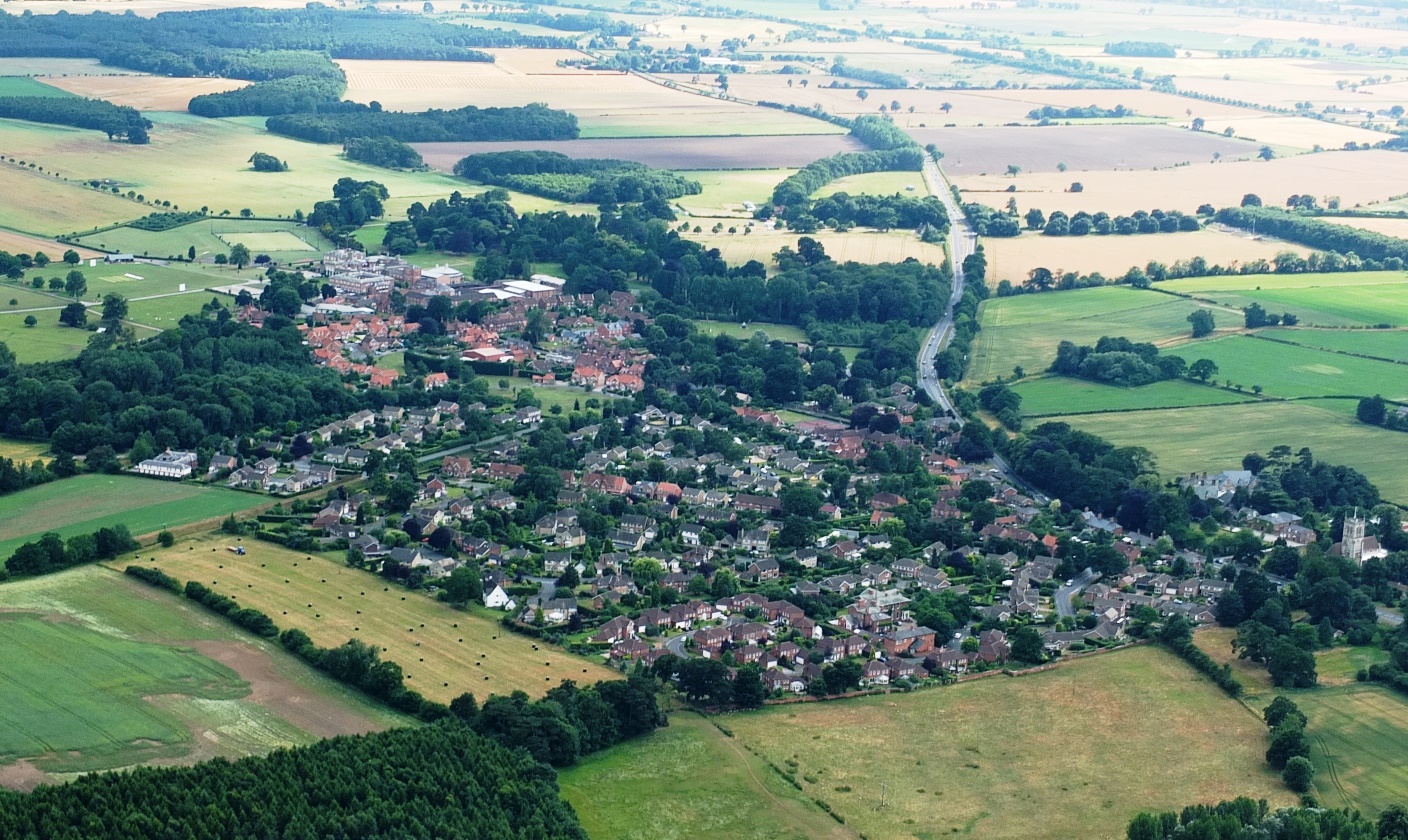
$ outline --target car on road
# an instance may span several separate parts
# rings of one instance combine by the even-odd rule
[[[1064,584],[1065,586],[1069,586],[1073,585],[1074,581],[1074,579],[1067,579]]]

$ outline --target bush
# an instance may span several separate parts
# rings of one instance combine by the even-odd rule
[[[1289,788],[1298,793],[1304,793],[1309,790],[1315,770],[1309,759],[1301,756],[1295,756],[1288,760],[1282,774],[1282,779]]]

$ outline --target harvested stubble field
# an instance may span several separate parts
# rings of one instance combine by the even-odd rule
[[[390,586],[375,575],[320,556],[310,556],[261,541],[243,540],[248,555],[238,556],[225,549],[234,539],[214,534],[176,544],[172,549],[142,552],[142,564],[157,567],[183,581],[194,580],[267,614],[282,628],[302,628],[319,646],[332,647],[355,638],[382,648],[382,657],[397,662],[404,670],[409,687],[436,701],[446,702],[467,691],[480,698],[521,689],[537,697],[567,678],[584,684],[620,676],[596,662],[574,656],[507,631],[497,621],[498,615],[482,610],[460,612],[424,594]]]
[[[1269,205],[1280,205],[1290,194],[1308,192],[1318,196],[1340,196],[1343,206],[1350,207],[1384,201],[1401,191],[1403,182],[1408,181],[1408,156],[1390,151],[1375,150],[1355,152],[1330,152],[1275,159],[1194,164],[1190,166],[1155,170],[1067,172],[1043,172],[1011,178],[1003,174],[1005,167],[989,170],[988,176],[958,175],[955,180],[967,201],[1002,204],[1008,199],[1007,187],[1015,183],[1019,205],[1041,207],[1044,211],[1128,213],[1155,208],[1193,213],[1204,202],[1216,207],[1236,206],[1247,192],[1257,194]],[[1079,193],[1066,192],[1072,181],[1081,181],[1085,191]],[[1043,129],[1010,129],[1035,132]]]
[[[636,161],[652,167],[677,170],[745,170],[799,167],[818,159],[843,152],[866,150],[864,145],[847,135],[822,135],[793,136],[682,137],[662,138],[604,138],[556,141],[412,143],[428,165],[449,173],[458,161],[467,155],[499,151],[540,150],[556,152],[576,158],[604,158]]]
[[[1002,177],[1001,189],[1014,182],[1019,190],[1029,189],[1025,174],[1014,181],[1005,174],[1010,163],[1021,167],[1022,172],[1064,179],[1063,189],[1089,172],[1116,170],[1147,170],[1179,164],[1212,162],[1216,153],[1229,160],[1255,157],[1258,148],[1248,142],[1166,126],[1105,124],[943,129],[910,129],[909,134],[922,144],[934,143],[945,154],[941,163],[946,173],[961,179],[982,175]],[[1058,165],[1065,164],[1070,171],[1058,173]]]
[[[1276,804],[1293,800],[1264,762],[1265,726],[1170,653],[1145,647],[1098,656],[1039,674],[1016,678],[996,676],[949,688],[836,702],[782,706],[726,719],[737,740],[781,768],[794,761],[805,794],[826,801],[851,827],[876,840],[975,832],[985,838],[1119,837],[1131,816],[1143,809],[1176,809],[1192,802],[1214,802],[1238,795],[1264,796]],[[886,808],[876,809],[882,781],[887,785]]]
[[[933,265],[941,265],[946,258],[944,249],[939,245],[924,243],[911,232],[852,231],[846,233],[818,232],[809,236],[822,244],[827,254],[837,262],[851,261],[871,264],[887,262],[900,262],[911,257]],[[713,233],[688,234],[689,238],[699,242],[707,248],[718,248],[726,261],[732,265],[741,265],[750,260],[756,260],[772,268],[774,254],[785,246],[795,250],[800,235],[793,231],[778,231],[755,227],[752,234],[743,235],[741,220],[738,234]]]
[[[84,474],[19,491],[0,498],[0,557],[8,558],[19,545],[48,531],[55,531],[65,538],[118,524],[125,525],[135,537],[268,504],[267,497],[218,488],[123,475]]]
[[[119,105],[129,106],[144,111],[186,111],[189,101],[196,96],[224,92],[247,86],[249,82],[234,79],[169,77],[138,74],[127,75],[61,76],[43,76],[40,81],[82,97],[104,99]]]
[[[1376,484],[1385,498],[1398,503],[1408,502],[1408,477],[1398,461],[1384,456],[1402,445],[1401,434],[1361,424],[1349,413],[1324,406],[1336,401],[1297,401],[1293,402],[1266,402],[1198,408],[1177,408],[1110,414],[1084,414],[1053,418],[1103,437],[1119,446],[1144,446],[1155,455],[1161,474],[1170,478],[1189,473],[1234,468],[1248,452],[1266,452],[1276,445],[1289,445],[1294,452],[1305,446],[1325,460],[1354,467]]]
[[[572,112],[578,117],[584,137],[629,137],[750,135],[843,134],[845,129],[819,120],[675,90],[632,75],[546,66],[532,58],[534,53],[550,53],[543,60],[582,55],[569,51],[521,51],[524,56],[501,54],[505,63],[346,60],[338,62],[349,78],[346,98],[361,102],[378,101],[392,110],[423,110],[427,108],[518,106],[539,102]],[[520,67],[512,62],[533,62]]]
[[[332,736],[378,730],[411,722],[325,678],[271,643],[255,638],[190,602],[99,566],[0,585],[0,654],[7,679],[0,683],[0,786],[22,789],[66,779],[65,773],[128,766],[139,762],[186,763],[217,756],[235,758]]]
[[[558,774],[562,792],[592,837],[626,840],[707,840],[724,837],[746,840],[849,840],[857,836],[853,830],[843,827],[769,768],[763,760],[746,751],[706,719],[689,711],[671,715],[669,726],[640,739],[597,753]]]
[[[1370,231],[1397,238],[1408,239],[1408,217],[1400,218],[1387,216],[1379,217],[1355,216],[1327,216],[1320,219],[1326,223]]]
[[[0,250],[15,254],[26,253],[32,255],[42,251],[53,260],[57,261],[65,251],[72,249],[79,253],[81,258],[86,259],[103,256],[98,252],[79,246],[61,243],[53,240],[12,231],[0,229]]]
[[[1202,304],[1124,287],[1108,287],[990,299],[983,304],[980,316],[983,327],[976,340],[967,380],[975,383],[1010,375],[1014,366],[1022,366],[1029,375],[1045,370],[1054,361],[1059,343],[1064,339],[1080,344],[1094,344],[1101,336],[1124,336],[1132,340],[1166,343],[1188,334],[1187,314],[1198,308],[1212,308]],[[1225,328],[1232,313],[1215,309],[1215,317],[1221,317]]]
[[[104,11],[113,14],[131,13],[143,17],[151,17],[164,12],[229,8],[229,4],[214,0],[86,0],[80,3],[74,3],[69,0],[22,0],[16,3],[11,14],[20,14],[24,11],[31,11],[35,14],[53,14],[61,12],[72,14],[84,14],[96,11]],[[258,8],[303,8],[305,3],[294,0],[241,0],[242,5]]]
[[[1054,237],[1030,231],[1016,238],[985,238],[982,242],[989,264],[988,276],[994,281],[1007,280],[1018,286],[1026,281],[1031,270],[1038,267],[1083,273],[1100,272],[1108,278],[1120,277],[1132,266],[1144,267],[1150,260],[1168,264],[1201,256],[1210,264],[1227,266],[1262,259],[1269,261],[1285,250],[1308,256],[1310,249],[1277,240],[1254,238],[1210,228],[1194,232],[1120,236]],[[1036,203],[1023,204],[1019,196],[1019,211],[1024,214],[1029,208],[1047,209]]]

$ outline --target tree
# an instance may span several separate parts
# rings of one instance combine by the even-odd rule
[[[860,681],[864,674],[864,668],[859,662],[853,659],[844,659],[824,667],[822,675],[823,681],[829,694],[840,694],[859,687]]]
[[[1046,220],[1044,214],[1040,209],[1032,208],[1025,215],[1025,219],[1026,225],[1029,230],[1038,230],[1045,226]]]
[[[158,533],[157,540],[160,545],[168,548],[174,545],[175,539],[173,534],[168,530],[163,530]]]
[[[64,289],[68,295],[77,299],[81,298],[87,291],[87,286],[86,279],[81,271],[73,270],[66,275]]]
[[[1020,173],[1021,167],[1016,164],[1008,164],[1006,170],[1008,175],[1014,178]]]
[[[1191,127],[1193,131],[1202,131],[1205,125],[1205,121],[1202,117],[1192,119]]]
[[[1188,369],[1189,377],[1201,382],[1207,382],[1211,377],[1216,375],[1219,370],[1216,364],[1210,360],[1206,359],[1198,359],[1191,364]]]
[[[1249,194],[1244,194],[1240,204],[1241,207],[1259,207],[1263,206],[1260,198],[1255,194]]]
[[[1378,837],[1382,840],[1408,840],[1408,808],[1402,805],[1396,804],[1389,806],[1380,813],[1378,825]]]
[[[1381,427],[1387,418],[1387,406],[1385,401],[1379,394],[1373,397],[1361,399],[1358,404],[1356,414],[1360,422]]]
[[[1269,161],[1275,157],[1275,153],[1270,146],[1263,145],[1258,151],[1258,155],[1262,160]]]
[[[1284,768],[1288,761],[1296,756],[1307,757],[1310,751],[1308,742],[1304,734],[1304,728],[1297,720],[1287,720],[1271,731],[1271,742],[1266,753],[1266,761],[1277,769]]]
[[[1314,654],[1299,647],[1283,636],[1272,647],[1267,662],[1267,667],[1275,686],[1280,687],[1309,688],[1318,684]]]
[[[115,293],[109,293],[104,298],[102,304],[102,320],[116,322],[127,318],[129,308],[126,299]]]
[[[1282,774],[1283,781],[1291,790],[1300,793],[1308,792],[1315,771],[1313,765],[1309,759],[1302,756],[1294,756],[1288,760]]]
[[[237,243],[230,248],[228,260],[231,264],[235,265],[237,269],[241,269],[250,262],[251,258],[250,250],[242,243]]]
[[[193,262],[197,256],[197,252],[195,246],[191,245],[188,249],[187,256],[188,260]]]
[[[67,265],[78,265],[81,261],[80,255],[75,250],[69,249],[64,252],[62,259]]]
[[[273,155],[260,152],[255,152],[249,160],[254,170],[258,172],[283,172],[289,170],[286,162],[280,160]]]
[[[1020,661],[1032,664],[1039,664],[1045,660],[1044,644],[1040,634],[1035,627],[1025,626],[1013,633],[1011,637],[1011,657]]]
[[[86,326],[87,320],[87,310],[81,302],[74,302],[67,305],[61,312],[59,318],[60,323],[73,328],[82,328]]]
[[[733,702],[740,708],[757,708],[762,706],[767,695],[767,691],[761,677],[761,669],[755,664],[745,664],[738,669],[733,684]]]
[[[864,88],[858,90],[856,94],[857,98],[863,102],[867,99],[869,94]]]
[[[1279,695],[1264,709],[1263,716],[1268,728],[1274,729],[1287,719],[1299,720],[1302,727],[1307,723],[1307,718],[1293,701],[1283,695]]]
[[[37,325],[37,319],[33,314],[25,316],[24,323],[26,327],[33,327]]]
[[[1215,331],[1215,322],[1213,314],[1207,309],[1198,309],[1188,315],[1187,320],[1192,326],[1192,338],[1204,337],[1211,334]]]
[[[479,570],[470,564],[466,563],[455,568],[443,584],[443,590],[449,603],[456,606],[462,606],[481,599],[483,594],[483,588]]]

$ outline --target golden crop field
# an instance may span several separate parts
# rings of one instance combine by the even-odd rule
[[[145,111],[185,111],[190,100],[195,96],[223,92],[240,88],[250,84],[246,81],[212,78],[181,78],[147,75],[132,74],[126,75],[77,76],[69,75],[39,77],[40,81],[84,97],[104,99],[119,105],[125,105]]]
[[[461,612],[438,602],[424,594],[389,585],[372,573],[350,568],[338,561],[291,551],[267,542],[244,540],[247,554],[241,557],[225,549],[235,541],[216,533],[183,542],[170,549],[140,552],[139,562],[159,568],[183,581],[194,580],[267,614],[282,628],[295,627],[306,631],[317,645],[330,648],[353,638],[382,647],[382,657],[397,662],[404,670],[409,688],[444,703],[463,692],[473,692],[478,698],[520,690],[539,696],[565,678],[586,684],[619,675],[601,665],[505,631],[488,611]]]
[[[1408,180],[1408,155],[1378,150],[1356,152],[1330,152],[1277,159],[1194,164],[1186,167],[1139,171],[1021,174],[1015,179],[999,174],[961,176],[954,179],[968,201],[1006,204],[1008,184],[1016,184],[1018,205],[1039,207],[1048,213],[1053,210],[1123,213],[1156,208],[1192,212],[1204,202],[1217,207],[1237,205],[1246,193],[1258,194],[1267,205],[1281,205],[1290,194],[1310,192],[1322,199],[1336,195],[1347,208],[1386,200],[1401,191]],[[1077,179],[1085,189],[1078,194],[1065,191]]]
[[[1408,239],[1408,218],[1376,217],[1362,217],[1347,216],[1343,217],[1328,217],[1323,220],[1329,223],[1371,231],[1394,237]]]
[[[1213,229],[1195,232],[1121,236],[1052,237],[1030,232],[1015,238],[986,238],[982,240],[989,264],[988,275],[993,281],[1010,280],[1015,285],[1024,281],[1033,268],[1075,270],[1085,274],[1097,271],[1110,278],[1119,276],[1132,266],[1143,266],[1151,260],[1170,265],[1179,260],[1201,256],[1211,264],[1227,265],[1262,259],[1270,260],[1284,250],[1308,255],[1310,249],[1277,240],[1257,239]]]
[[[0,250],[13,254],[45,252],[52,260],[58,260],[66,250],[74,250],[84,259],[101,256],[99,252],[81,247],[7,230],[0,229]]]

